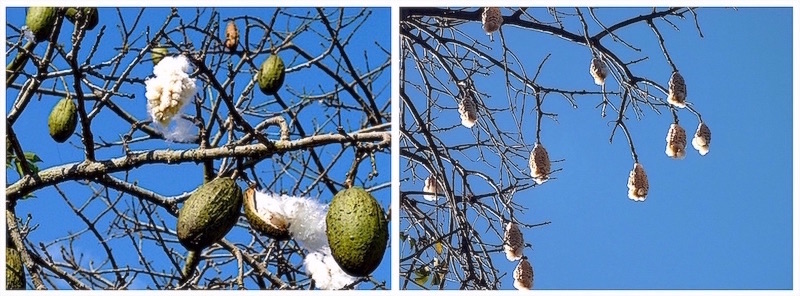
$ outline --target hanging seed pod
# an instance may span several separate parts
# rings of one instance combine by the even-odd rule
[[[233,20],[229,20],[225,32],[226,35],[225,46],[229,51],[235,51],[237,47],[239,39],[239,33],[235,23]]]
[[[77,26],[85,26],[85,30],[89,31],[94,29],[98,25],[99,21],[99,15],[97,7],[86,7],[78,8],[74,7],[70,7],[66,9],[65,18],[69,21],[73,23]]]
[[[532,266],[527,258],[523,257],[515,269],[513,273],[514,283],[514,287],[519,290],[529,290],[533,289],[534,279],[534,272]]]
[[[649,184],[646,173],[643,167],[640,163],[636,162],[633,169],[630,173],[628,183],[628,196],[631,200],[638,201],[644,201],[646,197],[649,190]]]
[[[428,176],[430,177],[427,177],[424,183],[423,191],[425,192],[424,198],[429,201],[434,201],[438,199],[439,198],[438,193],[442,192],[439,187],[437,180],[432,176]]]
[[[508,223],[505,230],[504,239],[504,249],[506,256],[509,261],[513,261],[520,260],[523,255],[524,242],[524,238],[517,224],[512,221]]]
[[[503,18],[500,9],[497,7],[485,7],[482,14],[482,22],[483,28],[487,34],[491,34],[499,29],[503,22]]]
[[[550,166],[550,162],[548,154],[546,150],[541,143],[536,143],[536,144],[530,155],[529,164],[531,171],[531,175],[537,184],[541,184],[545,182],[549,179]]]
[[[669,81],[669,92],[667,100],[670,104],[676,107],[681,108],[686,108],[686,101],[687,91],[684,78],[678,73],[680,72],[674,71]]]
[[[365,277],[372,273],[381,262],[386,250],[389,236],[388,225],[384,210],[372,194],[359,187],[354,187],[337,192],[331,201],[326,218],[326,234],[333,258],[345,273],[357,277]]]
[[[477,120],[477,107],[473,98],[467,95],[463,98],[459,104],[458,111],[460,115],[462,125],[468,128],[470,128],[474,126]]]
[[[676,123],[672,123],[666,137],[666,141],[667,143],[665,153],[670,157],[674,159],[684,159],[686,152],[685,150],[686,146],[686,135],[685,131],[681,126]]]
[[[58,11],[57,7],[29,7],[26,16],[26,22],[25,24],[30,31],[34,34],[34,38],[36,42],[41,42],[45,40],[49,37],[53,30],[57,19]]]
[[[262,64],[257,77],[260,90],[267,96],[275,95],[282,86],[285,79],[285,74],[286,68],[282,59],[276,54],[271,54]]]
[[[168,55],[168,48],[159,44],[160,45],[157,45],[151,49],[151,56],[153,63],[154,66],[158,64],[164,57]]]
[[[57,142],[62,143],[66,141],[75,131],[77,125],[78,119],[77,107],[74,101],[69,97],[65,97],[58,102],[53,108],[48,118],[48,127],[50,136]]]
[[[242,191],[233,179],[226,177],[222,177],[213,180],[199,187],[184,203],[178,214],[177,225],[177,235],[180,243],[190,251],[200,251],[221,239],[234,227],[238,219],[242,205]]]
[[[693,146],[700,154],[704,156],[709,152],[709,148],[711,141],[711,133],[709,128],[704,122],[700,122],[697,130],[692,141]]]
[[[605,65],[600,58],[596,57],[592,59],[590,69],[590,73],[594,79],[595,83],[598,85],[603,85],[606,77],[607,77],[607,70]]]
[[[477,120],[477,104],[475,100],[476,90],[470,79],[457,81],[460,99],[458,109],[462,123],[465,127],[470,128],[474,126]]]

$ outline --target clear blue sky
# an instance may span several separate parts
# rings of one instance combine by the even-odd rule
[[[645,203],[628,200],[626,182],[633,163],[625,136],[619,132],[611,145],[608,140],[613,126],[606,123],[616,118],[602,118],[595,106],[602,100],[598,97],[577,97],[577,110],[556,94],[546,97],[544,111],[558,113],[558,123],[543,118],[542,140],[552,160],[565,159],[552,167],[563,170],[554,174],[555,179],[513,198],[528,209],[520,219],[529,224],[551,221],[552,225],[523,230],[525,238],[534,247],[525,251],[535,270],[535,289],[792,289],[792,8],[698,9],[700,27],[705,37],[700,39],[692,19],[672,21],[681,29],[678,33],[662,20],[656,20],[672,58],[688,84],[688,97],[713,132],[710,153],[703,158],[689,144],[685,160],[673,160],[664,155],[665,137],[673,116],[667,111],[659,116],[646,107],[640,122],[630,113],[629,127],[650,182],[650,192]],[[567,89],[595,88],[588,72],[590,57],[586,47],[504,25],[503,30],[508,44],[523,61],[530,76],[547,53],[552,53],[537,83],[552,83]],[[666,86],[671,70],[651,29],[643,23],[617,32],[643,52],[635,53],[620,44],[603,40],[627,62],[647,55],[650,59],[633,67],[635,71]],[[476,83],[479,90],[491,96],[487,101],[507,102],[504,78],[496,67],[491,83],[482,77]],[[598,10],[598,17],[607,24],[645,13],[650,9],[607,8]],[[475,137],[463,127],[437,135],[448,144],[471,143]],[[515,265],[498,253],[493,259],[500,271],[509,273],[502,281],[502,289],[513,289],[511,275]],[[526,110],[525,140],[531,149],[535,140],[535,115],[532,102]],[[698,123],[694,115],[683,109],[678,114],[690,142]],[[461,26],[472,38],[486,38],[477,21]],[[458,114],[441,113],[439,127],[459,124]],[[401,190],[421,191],[420,181],[401,183]],[[496,33],[492,56],[503,57]],[[455,108],[453,98],[439,98],[438,103]],[[582,32],[574,22],[565,24],[568,31]],[[601,30],[589,19],[591,35]],[[606,86],[616,91],[616,82],[609,81]],[[411,176],[401,167],[401,178]],[[473,169],[480,166],[462,163]]]
[[[65,144],[57,144],[48,135],[46,121],[49,113],[57,98],[45,96],[33,100],[14,126],[25,150],[36,152],[45,161],[38,166],[43,169],[57,165],[79,161],[84,157],[82,150],[73,146],[81,144],[78,136],[72,136]],[[23,218],[30,213],[39,228],[29,236],[32,242],[48,242],[85,228],[52,187],[35,192],[36,198],[22,201],[17,205],[17,214]],[[361,73],[387,62],[390,49],[390,10],[386,8],[373,8],[367,22],[358,28],[360,32],[345,46],[356,67]],[[187,163],[179,165],[147,165],[129,172],[129,179],[148,189],[167,196],[172,196],[191,191],[202,183],[202,169],[198,164]],[[304,68],[287,74],[281,96],[290,105],[301,101],[294,93],[320,94],[320,85],[329,92],[336,83],[315,68]],[[370,180],[365,179],[371,168],[368,160],[362,163],[355,184],[369,188],[378,186],[373,193],[384,208],[388,210],[391,196],[390,187],[389,154],[376,154],[380,175]],[[103,45],[92,61],[105,60],[118,53],[113,48],[120,46],[119,20],[114,9],[100,8],[100,25],[86,36],[92,42],[101,25],[106,27]],[[279,174],[280,165],[277,160],[289,161],[288,155],[265,160],[255,171],[263,182],[271,182],[275,174],[282,176],[275,186],[266,189],[274,192],[287,191],[292,195],[298,173]],[[130,129],[130,124],[125,123],[106,109],[94,120],[93,129],[96,141],[117,141]],[[321,134],[336,132],[336,123],[326,122],[330,110],[315,102],[304,108],[297,119],[303,121],[306,133],[311,134],[318,128]],[[134,99],[112,98],[140,120],[148,119],[143,85],[127,85],[121,91],[134,94]],[[390,83],[390,68],[386,67],[371,85],[378,107],[388,112],[391,92]],[[170,10],[166,8],[147,9],[133,38],[141,37],[144,26],[149,26],[153,32],[162,25]],[[245,15],[263,17],[267,23],[274,13],[274,8],[220,8],[220,19]],[[329,43],[319,39],[319,35],[306,31],[293,42],[314,56],[324,51]],[[117,254],[122,254],[122,265],[140,266],[128,239],[118,239],[110,242]],[[78,242],[79,249],[96,262],[100,262],[104,254],[93,236],[84,234]],[[80,205],[90,196],[86,186],[71,181],[58,185],[69,195],[71,202]],[[163,149],[187,149],[196,147],[154,140],[132,145],[132,150]],[[352,166],[353,153],[348,151],[328,173],[336,180],[343,181],[345,172]],[[236,244],[248,244],[251,240],[246,222],[242,221],[226,238]],[[372,276],[390,286],[390,251],[388,247],[382,262]],[[19,27],[24,24],[25,13],[23,8],[8,8],[5,12],[9,24]],[[269,99],[257,90],[252,105],[273,114],[282,111],[277,104],[263,105]],[[356,132],[364,119],[360,111],[354,112],[341,123],[347,132]],[[133,77],[145,78],[152,74],[153,68],[148,56],[133,69]],[[342,145],[336,144],[316,149],[325,165],[329,164]],[[122,156],[122,149],[118,146],[97,150],[98,160]],[[289,51],[280,53],[288,69],[307,61]],[[318,185],[309,194],[327,204],[333,196],[324,186]],[[286,15],[280,15],[275,27],[284,30],[296,27],[298,21],[288,22]],[[9,111],[19,91],[10,89],[6,93],[5,113]],[[130,26],[139,8],[125,8],[120,11]],[[94,201],[86,208],[89,218],[104,209],[104,205]],[[317,14],[313,7],[283,11],[296,15]],[[160,248],[150,245],[149,249],[157,256],[155,262],[168,262]],[[241,91],[252,76],[245,72],[234,85]],[[195,13],[195,8],[180,8],[187,24]],[[47,80],[42,87],[64,89],[60,81]],[[13,170],[6,170],[8,184],[17,181],[19,175]],[[150,278],[140,277],[131,288],[144,288]],[[164,214],[166,225],[175,228],[175,219]],[[146,43],[143,35],[132,47],[138,50]],[[336,61],[329,57],[324,63],[336,71]],[[181,253],[186,252],[176,241],[168,245]],[[359,8],[348,8],[344,16],[352,16],[359,12]],[[312,180],[306,178],[301,181],[300,191],[305,190]],[[346,104],[356,104],[345,93],[340,98]],[[99,225],[107,225],[113,215],[105,215]],[[269,128],[269,137],[277,138],[277,129]],[[55,61],[59,68],[66,68],[62,58]],[[201,18],[202,25],[211,13],[208,9]],[[53,254],[57,254],[59,243],[48,249]],[[69,32],[62,31],[61,40],[69,40]],[[267,57],[263,55],[255,59],[257,66]],[[326,36],[324,27],[318,26],[314,29]],[[237,25],[243,34],[244,21],[239,21]],[[298,133],[293,129],[292,140],[299,139]],[[247,117],[251,123],[261,121],[254,117]],[[6,34],[18,35],[6,27]],[[36,51],[43,51],[46,45],[39,45]],[[202,41],[195,37],[192,41],[198,45]],[[86,45],[82,51],[83,57],[88,53]],[[354,26],[350,26],[344,33],[352,32]],[[113,174],[118,178],[124,178],[124,174]],[[190,114],[194,114],[193,108],[187,108]],[[174,20],[170,28],[178,25]],[[124,202],[131,203],[128,196]],[[252,289],[252,280],[247,283]]]

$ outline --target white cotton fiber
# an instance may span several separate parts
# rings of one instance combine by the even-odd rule
[[[303,248],[308,252],[303,262],[306,272],[315,282],[316,287],[323,289],[340,289],[354,282],[357,278],[347,275],[335,261],[332,256],[325,231],[326,224],[325,219],[327,211],[327,205],[319,203],[316,199],[260,192],[256,192],[256,198],[257,202],[256,209],[259,213],[268,213],[272,215],[280,215],[286,218],[289,225],[288,230],[292,238]]]
[[[147,108],[153,120],[166,127],[174,117],[181,113],[181,109],[185,106],[196,93],[195,79],[189,77],[188,73],[189,67],[189,63],[186,57],[181,55],[164,57],[154,68],[153,72],[156,76],[145,81],[146,88]]]

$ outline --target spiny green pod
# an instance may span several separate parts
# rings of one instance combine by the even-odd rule
[[[237,222],[242,204],[242,190],[232,178],[222,177],[209,182],[201,186],[188,198],[179,212],[177,224],[177,234],[180,243],[190,251],[200,251],[221,239],[230,231]]]
[[[273,54],[266,60],[262,64],[258,74],[258,80],[259,86],[262,92],[267,95],[274,95],[281,87],[284,81],[285,75],[285,67],[283,61],[277,54]]]
[[[91,30],[95,28],[99,22],[99,18],[98,9],[95,7],[82,7],[78,8],[74,7],[71,7],[66,9],[65,18],[77,26],[86,23],[85,31]],[[80,11],[82,13],[78,15]]]
[[[326,218],[326,232],[332,255],[342,270],[353,276],[362,277],[371,274],[380,263],[384,255],[388,240],[388,224],[383,209],[374,197],[362,188],[355,187],[337,192],[331,202]]]
[[[26,16],[26,27],[34,34],[36,43],[47,39],[53,31],[57,16],[57,8],[53,7],[29,7]]]
[[[62,99],[55,105],[50,114],[48,120],[48,126],[50,135],[56,142],[63,143],[73,134],[76,128],[78,119],[77,109],[76,105],[72,99],[68,97]]]

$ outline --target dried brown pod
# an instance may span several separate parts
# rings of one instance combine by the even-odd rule
[[[499,29],[503,22],[503,18],[500,9],[497,7],[485,7],[482,13],[482,22],[483,28],[487,34],[491,34]]]
[[[463,97],[463,98],[459,104],[458,109],[459,115],[460,113],[461,122],[465,127],[470,128],[474,126],[477,120],[477,108],[476,104],[474,100],[471,96],[467,95]]]
[[[638,201],[645,201],[646,197],[649,190],[649,184],[646,173],[643,167],[640,163],[636,162],[633,169],[630,173],[628,181],[628,196],[631,200]]]
[[[229,51],[235,51],[238,45],[239,37],[239,32],[237,27],[234,21],[230,20],[227,24],[225,32],[226,35],[225,46]]]
[[[270,237],[276,240],[286,240],[290,239],[289,227],[289,223],[284,215],[275,211],[271,211],[272,206],[259,206],[263,203],[275,203],[267,197],[263,195],[259,195],[254,188],[249,188],[245,191],[243,203],[245,216],[252,228],[259,233]]]
[[[509,261],[513,261],[520,260],[523,255],[524,242],[524,238],[517,224],[512,221],[507,224],[505,229],[504,240],[504,249],[506,256]]]
[[[442,192],[438,183],[436,179],[432,176],[428,176],[425,180],[423,190],[425,193],[424,198],[429,201],[434,201],[440,198],[438,194]]]
[[[709,148],[711,141],[711,133],[709,128],[704,122],[700,122],[697,130],[692,141],[693,146],[700,154],[704,156],[709,152]]]
[[[549,179],[550,168],[550,162],[548,154],[546,150],[541,143],[536,143],[534,148],[531,153],[529,161],[529,165],[531,170],[531,175],[537,184],[541,184],[545,182]]]
[[[596,57],[592,59],[590,67],[590,73],[594,79],[594,80],[597,85],[603,85],[607,76],[607,70],[605,65],[600,58]]]
[[[682,108],[686,108],[686,101],[687,91],[685,81],[679,72],[675,71],[671,76],[669,83],[669,91],[667,101],[672,105],[676,107]]]
[[[686,154],[686,150],[685,152],[687,142],[685,130],[677,123],[672,123],[666,137],[666,148],[665,153],[670,157],[674,159],[683,159]]]
[[[514,283],[514,287],[520,290],[529,290],[533,289],[534,281],[534,272],[532,266],[527,258],[523,257],[515,269],[513,273]]]

